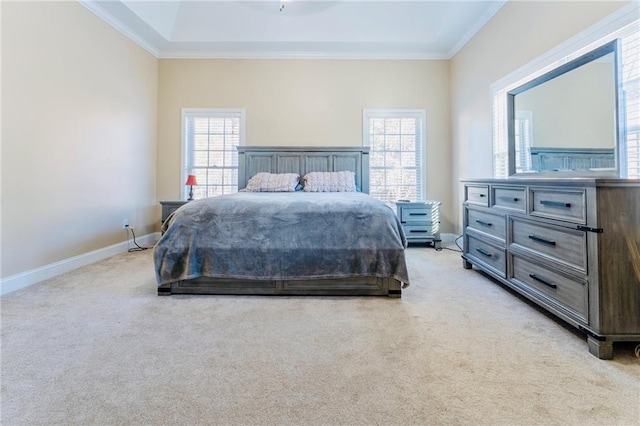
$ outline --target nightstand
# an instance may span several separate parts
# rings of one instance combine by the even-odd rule
[[[185,200],[175,200],[171,201],[159,201],[162,206],[161,220],[161,224],[164,224],[165,221],[169,216],[172,213],[180,207],[189,202]]]
[[[440,207],[441,203],[437,201],[423,201],[419,202],[396,202],[397,214],[402,224],[408,243],[431,243],[436,250],[441,250],[440,227]]]

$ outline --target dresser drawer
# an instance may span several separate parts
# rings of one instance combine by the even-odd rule
[[[401,222],[406,223],[419,222],[426,223],[430,223],[438,220],[437,210],[432,210],[429,206],[424,208],[403,208],[401,211]]]
[[[573,222],[582,224],[586,224],[586,193],[584,189],[572,190],[555,190],[543,188],[530,188],[531,199],[531,215]]]
[[[468,227],[478,231],[495,237],[504,242],[506,239],[506,220],[504,216],[474,209],[466,209],[467,219],[467,225]]]
[[[468,203],[489,207],[489,189],[488,185],[465,185],[465,201]]]
[[[519,211],[522,212],[526,212],[526,192],[525,188],[515,188],[497,187],[493,187],[493,206]]]
[[[588,287],[585,282],[577,278],[571,278],[567,275],[548,267],[539,265],[529,261],[521,257],[513,256],[513,279],[522,283],[549,297],[549,298],[566,307],[575,318],[587,323],[588,311]]]
[[[501,277],[506,279],[506,264],[505,249],[492,245],[468,235],[467,244],[468,245],[467,256],[473,259],[475,263],[492,271]]]
[[[584,273],[587,273],[587,252],[586,254],[587,241],[585,232],[547,224],[541,224],[523,219],[511,217],[512,225],[512,245],[524,248],[553,261],[561,263]]]

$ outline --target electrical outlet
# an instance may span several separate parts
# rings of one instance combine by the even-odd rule
[[[129,228],[129,222],[127,218],[123,219],[122,225],[122,229],[126,229]]]

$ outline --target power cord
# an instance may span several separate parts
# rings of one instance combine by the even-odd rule
[[[463,235],[459,235],[454,241],[459,250],[454,249],[446,247],[442,247],[442,249],[444,249],[456,252],[463,252],[463,251],[462,247],[458,244],[458,240],[463,237]]]
[[[149,249],[151,247],[145,247],[141,246],[136,242],[136,238],[135,233],[133,227],[129,226],[126,227],[127,232],[130,230],[132,234],[133,238],[133,242],[136,247],[130,248],[129,247],[128,252],[142,251],[145,250]]]
[[[640,345],[639,345],[637,346],[636,347],[634,351],[636,356],[636,357],[640,358]]]

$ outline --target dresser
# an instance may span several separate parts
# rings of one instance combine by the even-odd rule
[[[613,343],[619,341],[640,341],[640,180],[575,178],[571,179],[515,179],[464,180],[463,227],[463,266],[468,269],[476,267],[585,333],[590,353],[602,359],[612,359]]]
[[[432,201],[410,202],[401,201],[396,203],[397,213],[403,227],[408,243],[431,243],[437,251],[441,249],[440,228],[440,201]]]

